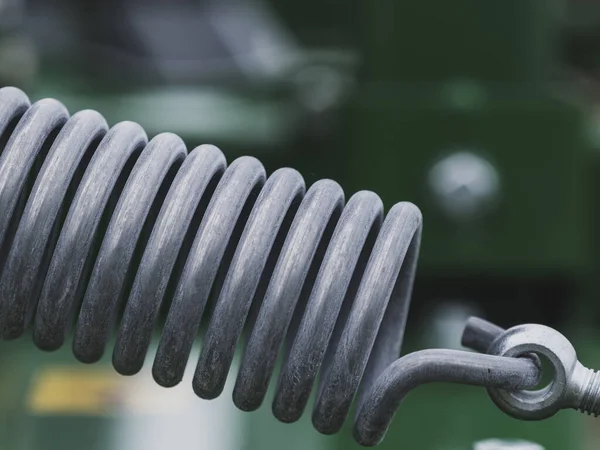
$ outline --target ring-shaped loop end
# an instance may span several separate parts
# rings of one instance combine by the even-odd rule
[[[514,327],[506,331],[493,342],[489,349],[488,353],[495,355],[513,357],[542,356],[548,359],[554,372],[553,381],[547,386],[538,390],[506,391],[502,389],[488,388],[488,392],[491,398],[498,407],[510,416],[523,420],[541,420],[552,416],[562,408],[568,387],[568,382],[577,364],[577,356],[575,350],[571,344],[564,336],[554,329],[541,325],[526,324]],[[540,364],[538,358],[533,358],[536,364]]]

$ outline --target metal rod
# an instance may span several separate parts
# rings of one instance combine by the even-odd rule
[[[477,317],[470,317],[467,322],[464,329],[461,341],[463,346],[481,353],[486,353],[492,342],[501,334],[506,330],[492,323]]]
[[[533,360],[526,358],[508,358],[456,350],[431,349],[411,353],[399,359],[383,372],[371,389],[364,402],[359,407],[355,422],[354,437],[361,445],[372,446],[381,441],[399,406],[409,392],[423,384],[437,382],[447,382],[477,386],[496,387],[508,390],[519,390],[534,388],[539,382],[540,372]]]

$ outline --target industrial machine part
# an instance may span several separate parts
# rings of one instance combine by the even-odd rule
[[[252,157],[240,157],[228,167],[220,150],[204,144],[188,154],[181,139],[166,132],[147,142],[145,133],[137,124],[123,121],[110,129],[97,111],[83,110],[70,117],[60,102],[48,98],[31,105],[20,89],[4,88],[0,92],[0,329],[5,340],[20,337],[31,323],[35,344],[44,350],[54,350],[63,345],[71,322],[75,321],[73,351],[78,359],[89,364],[101,358],[113,328],[118,328],[112,363],[119,374],[132,375],[141,369],[162,307],[167,311],[153,367],[153,377],[161,386],[173,386],[180,382],[207,305],[211,314],[193,381],[194,391],[204,399],[220,396],[244,325],[249,323],[249,336],[233,395],[235,405],[248,412],[261,406],[284,341],[286,350],[273,405],[274,415],[284,423],[300,419],[318,374],[320,378],[313,418],[314,427],[326,434],[338,432],[346,418],[355,396],[359,396],[354,436],[361,445],[375,445],[382,440],[400,402],[409,390],[425,382],[448,381],[488,387],[496,403],[539,383],[540,363],[530,352],[548,355],[559,373],[562,364],[571,369],[577,360],[565,339],[535,325],[506,331],[480,320],[468,323],[465,343],[488,354],[451,350],[423,350],[397,360],[405,327],[420,242],[421,214],[411,203],[396,203],[383,218],[383,204],[375,193],[363,191],[353,195],[345,206],[342,189],[332,180],[320,180],[306,191],[302,177],[293,169],[280,169],[267,178],[262,165]],[[588,376],[574,395],[568,373],[530,401],[543,406],[568,406],[598,413],[597,376]],[[527,414],[527,390],[506,411],[520,418],[542,418]],[[557,404],[567,394],[577,402]]]
[[[507,331],[481,319],[471,318],[467,323],[462,341],[465,346],[495,355],[508,356],[520,356],[528,353],[546,357],[552,366],[553,381],[543,388],[535,391],[511,392],[490,388],[489,392],[492,399],[500,409],[516,418],[527,420],[538,420],[550,417],[561,409],[572,408],[596,417],[600,414],[600,373],[585,367],[579,362],[574,348],[564,336],[555,330],[545,326],[528,324],[513,327]]]

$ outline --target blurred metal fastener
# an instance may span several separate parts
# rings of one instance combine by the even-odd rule
[[[520,440],[511,440],[489,439],[490,440],[481,441],[474,444],[473,450],[545,450],[542,446],[534,443]]]
[[[440,208],[451,218],[459,221],[472,220],[493,208],[499,199],[500,195],[500,177],[497,170],[488,160],[469,151],[458,151],[447,156],[437,162],[430,170],[428,176],[429,187]]]
[[[600,373],[585,367],[578,361],[575,349],[566,337],[554,329],[541,325],[528,324],[516,326],[504,332],[498,328],[495,332],[500,333],[487,348],[487,353],[492,355],[514,357],[533,355],[546,357],[553,369],[553,381],[544,388],[532,391],[524,390],[516,390],[512,391],[493,388],[488,389],[491,398],[502,411],[516,418],[526,420],[541,420],[552,416],[562,409],[574,409],[596,416],[600,415]],[[485,343],[493,339],[494,328],[481,319],[469,319],[463,337],[463,343],[473,348],[480,350],[486,347]]]

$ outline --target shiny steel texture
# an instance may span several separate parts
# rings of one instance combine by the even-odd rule
[[[379,196],[365,191],[354,194],[345,205],[343,190],[332,180],[317,181],[306,192],[303,178],[293,169],[280,169],[268,177],[259,161],[250,157],[239,157],[228,166],[219,149],[204,144],[189,153],[178,136],[164,132],[149,141],[139,125],[127,121],[110,128],[97,111],[82,111],[70,117],[63,105],[49,98],[30,105],[26,95],[13,87],[0,90],[0,330],[4,339],[18,338],[31,325],[35,344],[46,351],[59,348],[73,329],[73,355],[86,364],[100,360],[114,331],[117,339],[112,354],[113,365],[120,374],[131,375],[141,370],[153,333],[159,328],[160,338],[152,374],[159,385],[173,386],[180,382],[194,343],[199,337],[202,316],[209,316],[193,381],[194,392],[209,400],[221,395],[243,328],[249,332],[232,399],[239,408],[248,412],[261,406],[280,354],[284,356],[273,403],[273,413],[282,422],[293,422],[301,417],[316,380],[320,378],[313,415],[314,427],[325,434],[339,431],[356,396],[358,404],[354,435],[362,445],[374,445],[382,439],[402,398],[413,388],[425,382],[447,381],[513,390],[530,388],[538,382],[539,370],[533,360],[448,350],[424,350],[397,360],[406,323],[421,234],[421,212],[411,203],[397,203],[385,217]],[[167,317],[163,326],[159,326],[160,311]]]
[[[494,388],[488,388],[489,395],[499,408],[513,417],[524,420],[541,420],[552,416],[562,409],[575,409],[596,417],[600,414],[600,373],[585,367],[578,361],[575,349],[565,336],[553,329],[543,325],[529,324],[515,326],[505,331],[481,319],[473,318],[468,321],[463,337],[463,345],[493,355],[515,357],[530,355],[545,356],[550,363],[553,371],[553,380],[549,385],[534,391],[506,390]]]

